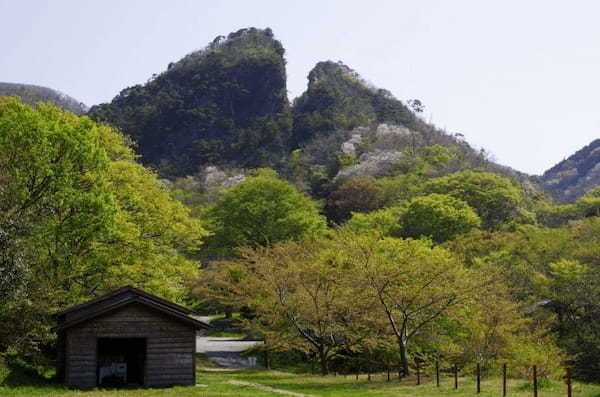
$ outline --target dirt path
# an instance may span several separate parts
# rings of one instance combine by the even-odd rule
[[[235,385],[242,386],[252,387],[260,389],[264,391],[272,392],[285,395],[297,397],[313,397],[315,396],[279,389],[264,385],[256,383],[241,381],[235,380],[231,380],[226,383]]]

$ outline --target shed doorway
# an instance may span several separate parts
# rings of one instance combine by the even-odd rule
[[[97,338],[97,386],[112,387],[144,386],[144,374],[146,354],[146,338]]]

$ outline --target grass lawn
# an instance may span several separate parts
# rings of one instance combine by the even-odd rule
[[[205,336],[216,337],[220,337],[233,338],[242,339],[248,336],[244,333],[239,333],[223,331],[209,331],[205,333]]]
[[[257,396],[282,396],[270,391],[264,391],[251,386],[235,385],[227,383],[232,380],[256,383],[280,389],[316,396],[371,396],[375,397],[400,396],[439,396],[471,397],[476,396],[475,383],[472,378],[459,378],[459,390],[453,390],[453,382],[450,377],[444,378],[441,387],[437,388],[431,379],[426,379],[423,385],[416,386],[413,379],[387,381],[383,375],[374,376],[370,382],[363,376],[357,381],[354,376],[332,376],[322,377],[317,375],[299,374],[277,371],[254,370],[240,371],[220,371],[213,369],[198,368],[197,382],[207,387],[178,387],[166,389],[108,390],[94,390],[84,391],[70,390],[60,385],[51,384],[30,378],[22,374],[16,374],[0,369],[0,396],[61,396],[104,397],[112,396],[133,397],[143,397],[160,396],[164,397],[187,396],[226,397]],[[534,395],[527,381],[512,379],[509,383],[508,396],[522,397]],[[573,396],[600,397],[600,385],[575,383]],[[500,379],[494,378],[482,380],[482,392],[479,396],[501,396]],[[566,387],[562,383],[554,382],[539,391],[539,397],[551,397],[566,396]]]

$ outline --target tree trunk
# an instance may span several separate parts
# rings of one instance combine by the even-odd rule
[[[403,373],[403,376],[409,376],[410,374],[409,366],[408,361],[407,355],[406,346],[404,342],[401,337],[397,337],[398,341],[400,356],[399,365]]]
[[[319,356],[321,371],[321,375],[328,375],[329,371],[328,364],[327,355],[324,349],[320,347],[319,352]]]

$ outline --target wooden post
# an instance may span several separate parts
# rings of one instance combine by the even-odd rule
[[[476,368],[477,386],[477,391],[478,395],[481,391],[480,378],[480,363],[477,363]]]
[[[454,388],[457,389],[458,389],[458,369],[456,363],[454,366]]]
[[[390,367],[388,363],[387,368],[387,382],[391,381],[390,380]]]
[[[369,367],[368,372],[367,380],[370,382],[371,380],[371,371]]]
[[[572,397],[572,377],[571,368],[567,368],[566,371],[566,375],[567,393],[567,397]]]
[[[402,370],[400,366],[398,369],[398,380],[401,381],[402,379],[402,372],[401,372]]]
[[[440,386],[439,369],[439,361],[436,360],[435,368],[436,372],[436,386],[438,387]]]
[[[358,380],[359,379],[360,367],[359,367],[356,373],[356,380]]]
[[[533,383],[534,397],[538,397],[538,392],[537,371],[537,367],[535,364],[533,367]]]
[[[417,381],[417,385],[420,385],[420,365],[418,360],[416,360],[416,367]]]
[[[502,389],[502,393],[503,397],[505,397],[507,394],[507,364],[505,363],[503,364],[503,368]]]

